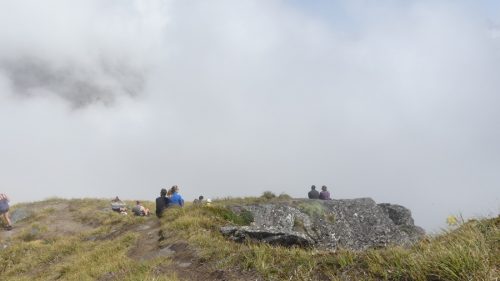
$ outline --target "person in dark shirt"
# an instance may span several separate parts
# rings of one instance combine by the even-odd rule
[[[326,185],[323,185],[322,188],[322,190],[319,195],[319,199],[324,200],[331,200],[329,191],[327,191],[327,189]]]
[[[168,205],[170,202],[169,198],[165,195],[167,195],[167,190],[163,188],[160,193],[160,197],[156,198],[156,214],[158,218],[162,217],[163,213],[165,209]]]
[[[193,205],[202,205],[204,202],[204,196],[200,195],[198,199],[196,199],[193,201]]]
[[[319,199],[319,193],[316,189],[315,185],[312,185],[311,187],[311,191],[309,191],[308,196],[309,199]]]

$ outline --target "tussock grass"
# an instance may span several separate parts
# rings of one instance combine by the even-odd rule
[[[498,253],[500,245],[498,238],[498,226],[500,218],[478,221],[471,221],[452,231],[447,232],[437,237],[422,242],[410,249],[395,247],[383,250],[372,250],[364,254],[366,265],[370,273],[385,280],[492,280],[499,277],[499,260]]]
[[[0,242],[0,255],[0,280],[154,280],[171,281],[178,280],[174,274],[160,273],[160,269],[171,265],[171,260],[167,258],[157,258],[145,261],[138,261],[127,256],[130,249],[136,245],[138,234],[132,231],[127,231],[128,227],[144,223],[145,219],[141,217],[124,216],[109,210],[109,200],[79,199],[72,200],[50,199],[51,200],[29,204],[19,204],[12,209],[22,208],[39,210],[14,228],[19,228],[18,234]],[[52,217],[61,214],[57,212],[69,212],[76,220],[95,226],[92,230],[72,234],[60,235],[43,222]],[[69,209],[58,210],[57,204],[70,205]]]
[[[217,201],[215,205],[195,208],[190,207],[170,211],[162,221],[165,232],[175,233],[176,237],[184,239],[199,249],[202,258],[208,261],[214,261],[214,267],[222,269],[237,268],[243,271],[247,270],[256,271],[266,280],[435,280],[494,280],[499,277],[500,251],[499,229],[500,218],[471,221],[435,237],[429,237],[409,248],[393,246],[383,249],[374,249],[362,252],[343,250],[332,252],[274,246],[249,242],[239,244],[224,238],[219,232],[219,227],[230,224],[237,224],[224,206],[240,203],[252,204],[269,200],[261,198],[245,198],[237,199],[231,198]],[[325,216],[324,210],[318,208],[311,203],[306,206],[300,206],[316,216]]]
[[[168,209],[160,222],[165,239],[160,242],[165,245],[179,241],[185,241],[194,249],[203,263],[215,269],[245,272],[249,271],[265,280],[431,280],[437,281],[496,280],[500,280],[500,218],[467,221],[434,237],[428,237],[410,248],[394,247],[357,252],[341,249],[335,252],[275,246],[250,242],[238,243],[226,239],[219,231],[221,226],[232,225],[244,225],[250,223],[250,217],[243,213],[234,213],[226,206],[264,203],[276,200],[291,200],[277,197],[269,198],[229,198],[217,200],[210,206],[200,206],[188,205],[183,208]],[[141,218],[121,215],[110,210],[109,200],[89,199],[64,200],[55,198],[48,201],[20,205],[13,208],[30,207],[39,211],[21,222],[24,228],[8,239],[0,242],[5,248],[0,247],[0,280],[178,280],[174,273],[168,274],[161,270],[173,266],[169,258],[158,258],[145,261],[134,260],[127,255],[137,243],[139,235],[131,230],[153,218]],[[68,213],[80,223],[92,226],[90,230],[59,236],[53,234],[54,230],[43,222],[60,212],[61,204],[69,204]],[[302,207],[308,209],[313,215],[328,216],[323,211],[312,205]],[[143,202],[151,207],[154,203]]]
[[[323,217],[325,214],[325,210],[322,204],[316,201],[312,201],[310,202],[304,202],[300,203],[297,207],[302,211],[312,217]]]

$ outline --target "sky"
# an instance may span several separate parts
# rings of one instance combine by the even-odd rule
[[[444,227],[446,216],[460,214],[466,218],[497,215],[500,211],[500,7],[499,1],[342,1],[257,0],[253,1],[119,0],[2,0],[0,4],[0,192],[8,193],[13,203],[40,200],[51,197],[74,198],[84,197],[153,200],[162,188],[177,185],[187,201],[202,194],[207,198],[258,196],[265,190],[304,198],[312,185],[327,185],[334,199],[370,197],[379,203],[386,202],[403,205],[410,209],[417,224],[432,232]]]

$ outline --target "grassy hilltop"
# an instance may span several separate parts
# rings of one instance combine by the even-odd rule
[[[286,248],[248,242],[241,244],[226,240],[219,232],[219,227],[230,224],[237,225],[248,224],[251,218],[234,214],[225,207],[230,204],[260,203],[269,200],[289,200],[286,196],[279,198],[253,198],[216,200],[211,206],[198,207],[189,205],[181,209],[168,209],[164,218],[126,216],[110,211],[109,201],[98,199],[76,199],[72,200],[52,199],[40,202],[15,205],[11,210],[25,213],[25,218],[15,223],[12,232],[0,230],[0,280],[232,280],[500,280],[500,218],[469,221],[436,237],[428,237],[410,248],[394,247],[357,252],[342,250],[328,252],[311,249]],[[153,210],[155,205],[151,202],[144,202],[146,206]]]

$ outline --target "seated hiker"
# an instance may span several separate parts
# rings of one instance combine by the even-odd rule
[[[202,205],[204,203],[203,198],[204,200],[204,196],[200,195],[198,199],[196,199],[193,201],[193,205]]]
[[[150,212],[148,208],[146,208],[142,205],[140,201],[136,201],[136,207],[135,205],[132,209],[132,212],[137,216],[149,216]]]
[[[319,195],[320,195],[318,191],[316,190],[316,186],[314,185],[311,186],[311,191],[309,191],[308,196],[309,199],[319,199]]]
[[[12,228],[12,223],[10,219],[9,212],[9,199],[6,194],[1,193],[0,196],[0,214],[6,222],[7,225],[6,225],[5,229],[7,230],[11,230]]]
[[[119,213],[127,215],[125,214],[127,214],[126,210],[127,212],[126,204],[120,200],[118,196],[117,196],[112,200],[111,201],[111,206],[112,210]]]
[[[177,185],[173,185],[171,189],[172,196],[171,194],[170,200],[169,207],[172,206],[180,206],[180,207],[184,206],[184,200],[180,194],[179,193],[179,189]]]
[[[212,201],[210,198],[206,200],[206,204],[204,205],[208,206],[211,206]]]
[[[160,197],[157,197],[156,200],[156,212],[155,212],[158,218],[162,217],[164,211],[166,207],[168,207],[170,200],[169,196],[168,198],[167,195],[167,190],[164,188],[162,188],[160,193]]]
[[[327,191],[327,189],[326,185],[323,185],[322,188],[322,190],[319,195],[319,199],[324,200],[331,200],[329,191]]]

